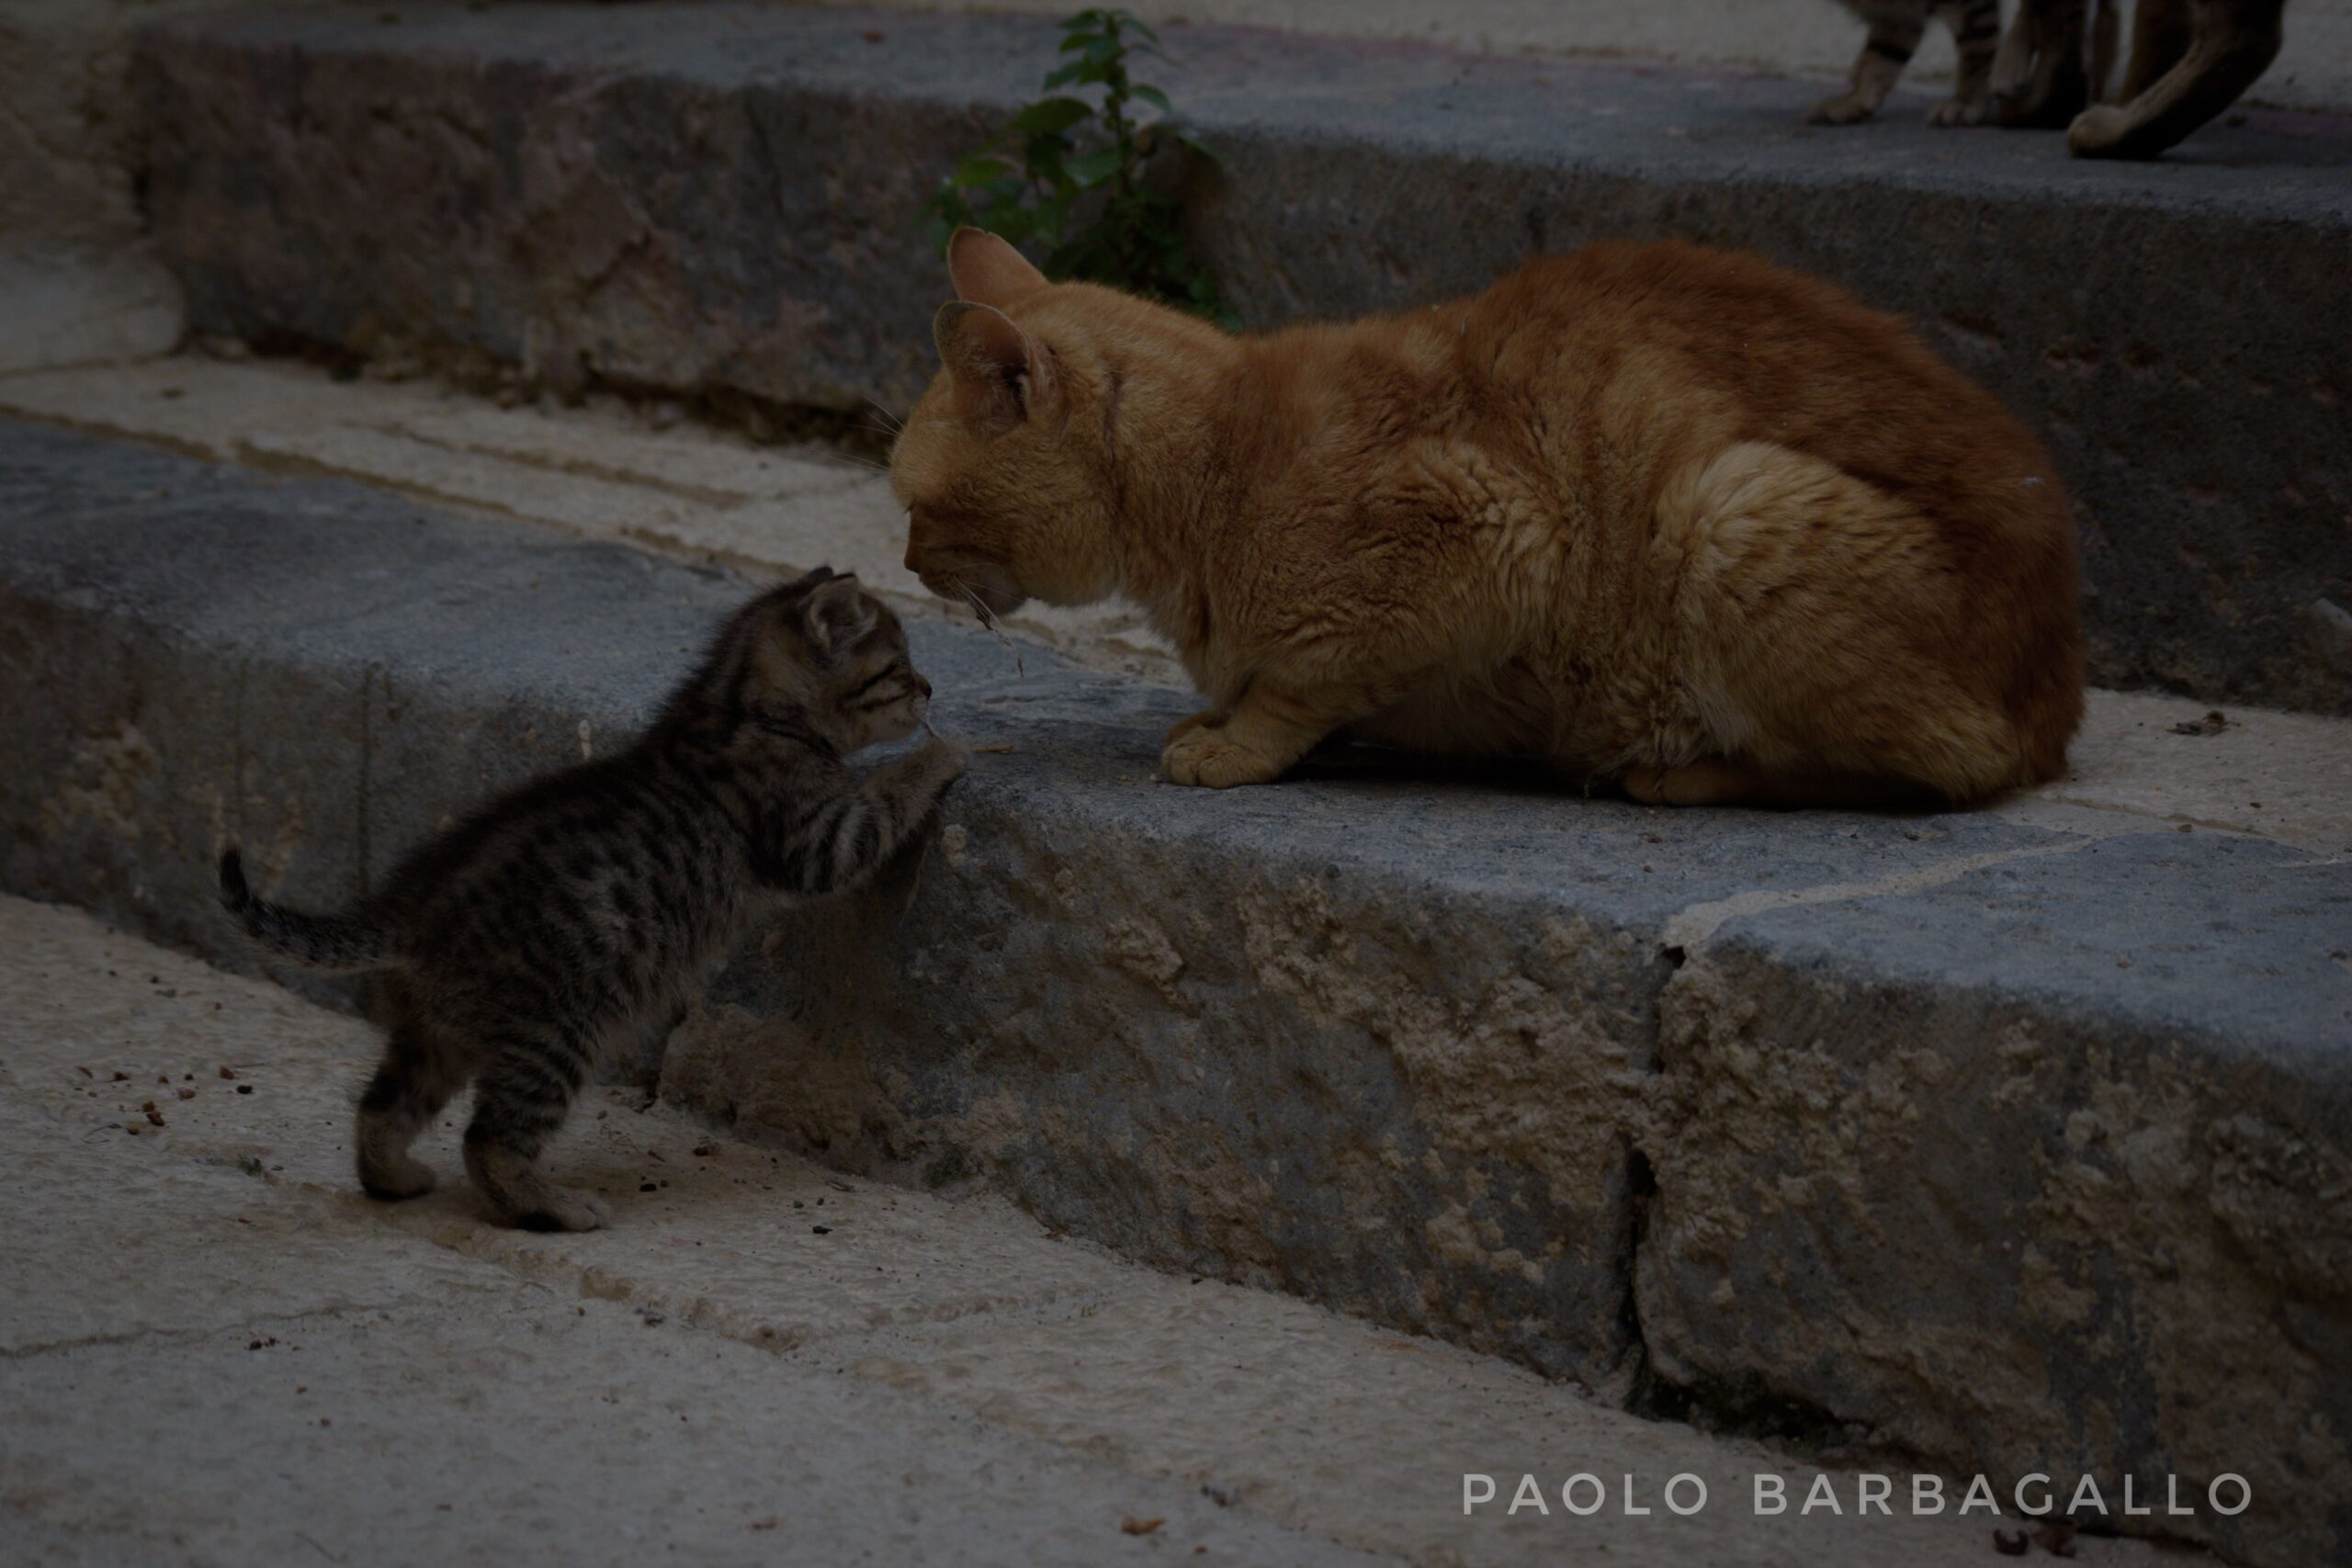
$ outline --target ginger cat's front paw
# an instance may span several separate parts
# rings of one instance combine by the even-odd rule
[[[1171,747],[1180,738],[1198,730],[1221,728],[1227,721],[1229,714],[1219,710],[1204,710],[1189,716],[1171,726],[1163,738],[1163,748]]]
[[[1212,722],[1217,716],[1194,716],[1201,723],[1187,722],[1177,727],[1162,754],[1162,766],[1175,784],[1222,789],[1238,785],[1272,783],[1282,770],[1267,759],[1227,739]]]

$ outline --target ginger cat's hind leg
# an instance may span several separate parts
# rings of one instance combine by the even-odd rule
[[[1886,804],[1976,800],[2038,777],[2048,756],[2060,754],[2080,708],[2064,680],[2049,682],[2049,698],[2004,695],[2035,687],[2019,678],[2020,663],[2041,656],[2018,643],[2013,620],[2021,611],[1987,612],[2057,579],[2023,550],[2008,565],[2011,581],[1987,579],[1979,593],[1961,592],[1945,536],[1907,502],[1816,457],[1767,443],[1741,443],[1690,471],[1661,497],[1655,548],[1662,571],[1675,573],[1676,687],[1690,694],[1690,716],[1716,754],[1627,780],[1628,793],[1669,803]]]

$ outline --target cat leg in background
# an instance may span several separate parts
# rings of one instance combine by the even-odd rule
[[[1849,92],[1816,101],[1805,113],[1810,123],[1840,125],[1857,123],[1871,117],[1881,107],[1917,49],[1924,30],[1917,12],[1873,9],[1868,14],[1869,32],[1849,73]]]
[[[1998,0],[1962,0],[1960,5],[1944,7],[1941,14],[1952,28],[1956,44],[1958,67],[1953,95],[1929,110],[1929,123],[1939,126],[1975,126],[1988,118],[1991,107],[1990,82],[1996,49],[2001,40]]]
[[[1991,85],[1998,124],[2012,128],[2056,129],[2068,123],[2092,99],[2093,82],[2084,46],[2089,0],[2021,0],[1994,64]],[[2102,0],[2102,9],[2111,9],[2112,0]]]
[[[2132,51],[2118,98],[2125,102],[2140,96],[2186,57],[2196,37],[2191,0],[2140,0],[2134,14]]]
[[[2075,154],[2094,157],[2148,158],[2168,149],[2228,107],[2266,71],[2281,49],[2283,0],[2194,0],[2192,41],[2182,56],[2150,85],[2120,105],[2092,107],[2073,122],[2068,133],[2068,145]],[[2154,62],[2143,65],[2139,54],[2146,35],[2135,28],[2134,57],[2127,72],[2127,86],[2153,73]],[[2170,47],[2169,31],[2160,39],[2160,47]]]

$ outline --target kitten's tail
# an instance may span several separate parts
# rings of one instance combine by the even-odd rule
[[[295,911],[267,902],[251,891],[243,868],[240,848],[232,846],[222,854],[219,866],[220,901],[252,938],[269,950],[311,966],[338,971],[359,971],[386,967],[399,961],[392,933],[377,924],[351,915],[320,916]]]

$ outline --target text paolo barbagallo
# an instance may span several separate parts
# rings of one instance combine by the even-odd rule
[[[2128,1474],[2107,1489],[2087,1473],[2068,1479],[2037,1472],[2022,1475],[2004,1496],[1984,1474],[1973,1475],[1963,1485],[1933,1473],[1817,1472],[1801,1487],[1781,1472],[1760,1472],[1747,1487],[1728,1488],[1751,1516],[1871,1516],[2003,1515],[2005,1504],[2030,1517],[2058,1514],[2080,1522],[2088,1517],[2185,1517],[2203,1511],[2225,1517],[2243,1513],[2253,1503],[2250,1483],[2233,1472],[2199,1480],[2166,1474],[2146,1482]],[[1713,1495],[1705,1478],[1687,1472],[1659,1479],[1628,1472],[1611,1477],[1581,1471],[1555,1481],[1525,1472],[1515,1476],[1464,1472],[1462,1478],[1462,1513],[1588,1517],[1608,1511],[1621,1517],[1696,1515],[1708,1510]]]

